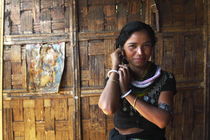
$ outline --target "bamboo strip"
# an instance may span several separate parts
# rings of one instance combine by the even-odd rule
[[[3,32],[4,16],[4,0],[1,0],[0,5],[0,140],[3,140],[3,123],[2,119],[3,113],[2,114],[3,105],[3,101],[2,88],[3,82],[2,84],[3,80]]]
[[[79,58],[78,34],[77,36],[78,31],[77,14],[78,13],[76,8],[77,2],[76,0],[70,0],[70,12],[69,10],[70,19],[69,24],[70,22],[70,39],[72,56],[73,60],[72,59],[73,73],[73,80],[74,78],[73,85],[74,103],[75,112],[74,115],[74,134],[73,139],[76,140],[80,140],[81,138],[81,115],[80,96],[81,92],[80,85],[80,75]]]
[[[32,35],[10,35],[4,36],[4,45],[12,45],[16,44],[14,45],[20,44],[37,43],[41,43],[58,42],[68,42],[69,40],[69,35],[67,34],[34,34]]]
[[[79,40],[82,41],[94,39],[110,39],[117,38],[117,35],[120,33],[118,32],[81,32],[77,35],[79,36]]]

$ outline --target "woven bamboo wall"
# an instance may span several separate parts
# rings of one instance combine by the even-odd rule
[[[203,2],[199,0],[187,1],[168,1],[160,0],[158,5],[160,10],[161,32],[158,36],[158,43],[156,51],[156,58],[157,62],[165,69],[174,73],[176,78],[177,82],[178,91],[174,101],[174,118],[172,122],[167,129],[167,136],[169,140],[178,140],[205,139],[205,127],[207,119],[205,115],[206,115],[206,103],[205,96],[206,98],[205,85],[205,42],[205,34],[203,34],[204,22],[204,7]]]
[[[136,20],[146,21],[155,25],[153,17],[150,7],[153,1],[137,0],[132,0],[128,1],[122,0],[69,0],[5,0],[4,35],[4,51],[3,66],[4,64],[3,91],[4,95],[3,102],[3,121],[4,131],[3,135],[5,140],[22,139],[32,140],[36,139],[41,140],[47,139],[51,140],[76,139],[92,140],[97,139],[107,139],[109,130],[113,127],[112,116],[108,117],[103,114],[98,108],[97,104],[100,93],[103,89],[104,81],[107,72],[111,67],[110,54],[115,48],[114,44],[119,31],[124,24],[129,21]],[[175,97],[175,116],[172,122],[167,129],[167,139],[172,140],[201,139],[207,139],[208,132],[207,128],[209,114],[205,113],[209,110],[209,79],[205,77],[209,71],[209,49],[205,49],[206,36],[204,28],[205,18],[205,8],[203,2],[199,0],[177,1],[171,1],[159,0],[158,4],[160,19],[160,33],[158,33],[158,45],[155,55],[155,61],[165,69],[174,73],[177,80],[178,93]],[[57,42],[65,42],[66,46],[65,66],[59,93],[53,94],[49,94],[33,92],[28,92],[28,87],[25,51],[25,45],[33,43],[55,43]],[[208,0],[204,0],[206,4]]]

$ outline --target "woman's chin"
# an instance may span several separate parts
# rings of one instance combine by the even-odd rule
[[[132,65],[137,68],[142,68],[146,65],[146,61],[145,63],[133,63]]]

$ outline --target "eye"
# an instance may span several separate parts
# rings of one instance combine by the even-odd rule
[[[136,48],[136,45],[135,44],[131,44],[127,47],[132,48]]]

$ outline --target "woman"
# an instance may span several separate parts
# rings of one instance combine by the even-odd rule
[[[106,115],[114,114],[114,122],[115,128],[110,131],[110,140],[130,140],[134,139],[157,140],[165,140],[165,133],[164,129],[172,118],[172,111],[173,97],[176,92],[176,83],[174,77],[171,73],[161,70],[160,67],[149,61],[152,55],[156,41],[154,32],[150,26],[144,23],[137,21],[129,23],[123,27],[117,40],[117,49],[111,54],[112,66],[112,70],[109,70],[106,85],[100,97],[98,105]]]

